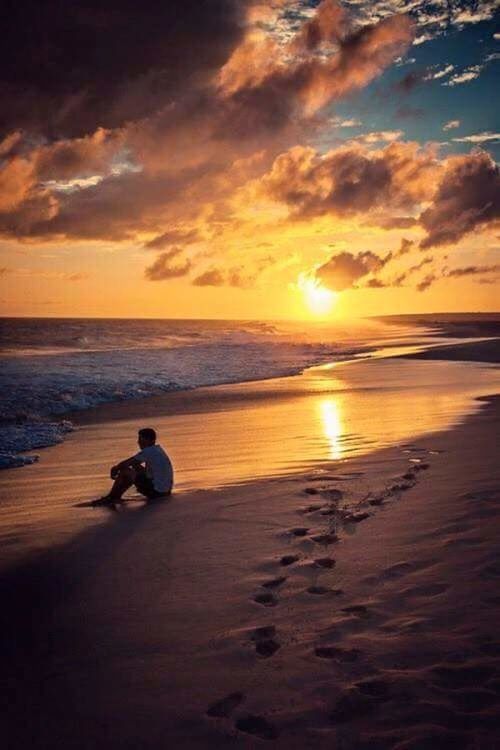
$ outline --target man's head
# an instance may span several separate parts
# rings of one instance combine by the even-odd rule
[[[156,440],[156,433],[154,429],[150,428],[141,428],[138,433],[138,444],[141,449],[155,444]]]

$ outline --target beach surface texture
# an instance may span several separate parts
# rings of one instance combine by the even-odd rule
[[[1,580],[2,737],[7,748],[142,748],[341,748],[345,750],[493,749],[500,747],[500,592],[500,482],[498,456],[500,400],[494,396],[482,396],[459,424],[373,450],[365,449],[287,474],[206,490],[191,489],[156,503],[127,502],[115,509],[71,508],[86,519],[86,526],[76,530],[66,516],[51,536],[38,506],[38,526],[31,526],[18,512],[16,524],[1,536],[17,553],[4,559]],[[49,479],[54,496],[66,496],[82,474],[82,457],[90,434],[103,452],[113,433],[119,438],[128,425],[111,412],[108,419],[73,434],[64,445],[48,448],[46,464],[4,472],[8,516],[17,497],[29,495],[30,475],[41,493]]]

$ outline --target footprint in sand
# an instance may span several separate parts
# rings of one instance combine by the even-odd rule
[[[254,629],[251,635],[251,640],[257,641],[260,639],[273,638],[276,634],[276,627],[273,625],[264,626],[258,627]]]
[[[229,716],[245,699],[245,695],[240,692],[235,692],[228,695],[224,698],[212,704],[207,710],[207,715],[211,717],[223,718]]]
[[[270,607],[275,606],[278,602],[274,595],[268,591],[264,593],[259,593],[254,596],[253,599],[255,602],[263,606]]]
[[[235,725],[238,730],[242,732],[256,736],[264,740],[275,740],[278,736],[278,732],[274,725],[273,725],[264,718],[257,715],[250,714],[237,720]]]
[[[289,566],[293,564],[299,560],[301,556],[297,555],[284,555],[280,560],[280,564],[283,566]]]
[[[277,588],[283,584],[287,579],[286,576],[281,576],[276,578],[268,580],[262,583],[261,586],[268,589],[272,589]]]
[[[281,648],[280,644],[276,641],[272,639],[264,639],[257,642],[255,646],[256,653],[261,657],[268,658],[272,656]]]
[[[298,527],[290,529],[289,534],[290,534],[296,537],[302,537],[306,536],[309,530],[308,528],[304,527]]]
[[[274,655],[281,647],[279,643],[276,639],[276,627],[271,625],[272,626],[263,626],[255,629],[251,635],[251,639],[255,644],[256,653],[263,658],[268,658]]]

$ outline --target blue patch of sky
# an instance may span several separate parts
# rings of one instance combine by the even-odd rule
[[[363,90],[336,104],[331,112],[343,119],[355,118],[362,121],[362,126],[350,128],[335,128],[321,139],[322,150],[331,142],[331,147],[335,146],[339,137],[345,139],[371,131],[389,131],[404,130],[404,140],[448,142],[441,153],[468,152],[475,144],[468,142],[459,142],[452,139],[485,132],[498,133],[500,129],[500,120],[497,95],[499,59],[486,59],[500,52],[500,44],[492,35],[499,30],[493,20],[453,29],[422,44],[411,46],[405,57],[408,61],[415,57],[415,62],[393,65],[379,78]],[[446,85],[452,76],[476,65],[484,66],[477,78],[454,86]],[[409,72],[422,79],[407,91],[403,92],[398,85]],[[500,144],[489,141],[482,144],[496,159],[500,159]],[[453,73],[434,80],[425,78],[449,66],[454,65]],[[443,132],[443,125],[452,120],[460,120],[460,127]]]

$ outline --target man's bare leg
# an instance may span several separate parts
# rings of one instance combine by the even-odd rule
[[[117,501],[121,500],[122,496],[125,492],[128,489],[135,483],[136,473],[133,468],[127,467],[129,468],[122,469],[115,478],[113,486],[109,494],[110,499]]]
[[[126,490],[134,484],[136,476],[136,472],[133,468],[127,467],[127,468],[120,470],[116,476],[112,487],[108,495],[105,496],[94,502],[94,504],[101,504],[119,502]]]

